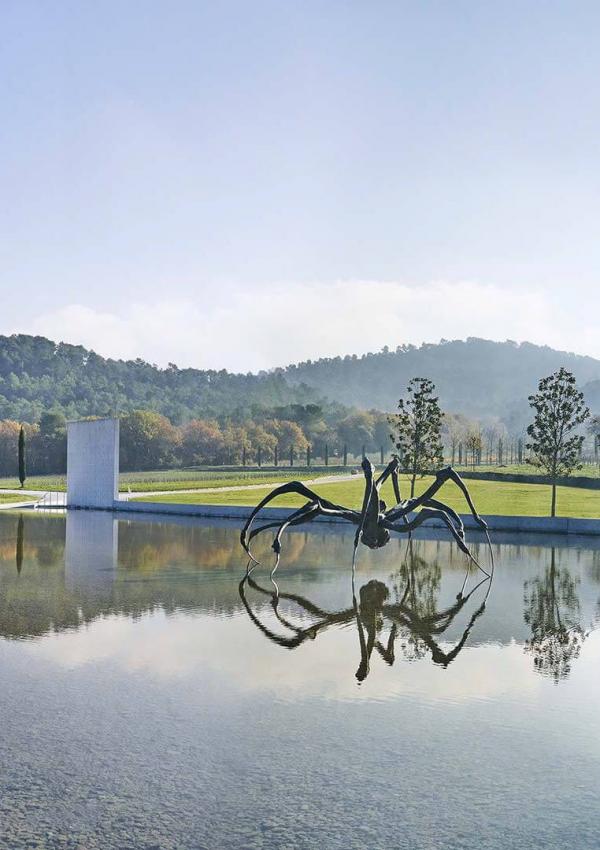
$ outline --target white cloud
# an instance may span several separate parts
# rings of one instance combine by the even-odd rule
[[[274,285],[258,289],[226,288],[211,295],[204,291],[197,301],[167,298],[153,303],[134,303],[123,313],[101,312],[82,304],[72,304],[38,317],[30,330],[57,340],[83,344],[103,355],[127,358],[140,357],[164,365],[170,361],[182,366],[225,368],[243,371],[263,369],[311,358],[380,350],[385,344],[393,348],[398,344],[477,336],[499,340],[529,341],[600,356],[600,344],[592,324],[593,318],[579,301],[574,304],[571,315],[560,309],[550,294],[540,290],[509,289],[467,281],[460,282],[434,281],[421,286],[391,282],[354,280],[328,284],[302,284]]]

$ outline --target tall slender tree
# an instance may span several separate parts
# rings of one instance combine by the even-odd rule
[[[589,410],[585,404],[584,395],[577,389],[575,376],[562,366],[558,371],[540,380],[537,393],[528,397],[530,404],[535,412],[534,420],[527,428],[529,442],[525,445],[531,454],[527,459],[528,463],[543,470],[548,477],[552,486],[551,507],[551,517],[556,516],[556,493],[557,479],[561,476],[568,476],[575,470],[581,468],[580,454],[585,435],[576,433],[577,429],[589,418]]]
[[[18,444],[18,473],[21,487],[23,489],[26,478],[26,444],[25,431],[23,425],[21,425],[19,433]]]
[[[416,477],[422,475],[443,463],[443,451],[441,439],[442,412],[439,405],[438,397],[434,395],[435,385],[429,379],[416,377],[409,381],[405,398],[400,399],[398,405],[398,413],[391,416],[389,420],[393,430],[391,437],[397,448],[403,470],[411,476],[411,497],[414,496]]]

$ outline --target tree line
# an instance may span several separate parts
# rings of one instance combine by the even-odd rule
[[[156,411],[139,409],[120,416],[120,466],[122,471],[137,471],[205,465],[263,465],[329,463],[343,463],[365,452],[390,452],[389,427],[386,415],[378,411],[351,411],[340,409],[341,415],[337,420],[317,404],[295,405],[255,411],[253,418],[194,418],[178,426]],[[0,420],[0,476],[17,476],[19,462],[19,436],[22,430],[26,445],[28,475],[64,473],[66,468],[66,418],[61,412],[46,412],[36,424],[22,424],[14,420]]]

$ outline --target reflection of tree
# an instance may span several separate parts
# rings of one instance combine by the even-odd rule
[[[24,537],[24,519],[22,514],[21,514],[18,521],[17,528],[16,553],[16,568],[18,573],[21,574],[23,559]]]
[[[179,566],[208,568],[239,569],[239,535],[224,527],[196,526],[188,525],[174,526],[164,523],[131,523],[121,522],[120,526],[118,559],[120,569],[131,571],[149,573],[165,570],[165,566]],[[289,562],[294,563],[300,558],[308,539],[305,533],[290,534]]]
[[[535,667],[542,674],[550,675],[556,683],[570,674],[572,661],[579,656],[582,644],[586,636],[580,622],[580,604],[576,589],[577,583],[567,569],[557,567],[555,549],[552,547],[550,565],[546,567],[544,575],[524,583],[524,620],[531,628],[531,637],[525,642],[525,651],[532,654]]]
[[[411,610],[416,618],[426,620],[435,615],[441,580],[441,569],[438,560],[426,560],[418,554],[420,541],[414,541],[411,537],[407,544],[406,555],[398,571],[391,576],[396,602],[401,603]],[[427,651],[427,646],[416,631],[404,628],[402,632],[401,648],[406,658],[416,660],[423,657]]]

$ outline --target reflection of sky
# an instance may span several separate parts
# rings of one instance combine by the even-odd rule
[[[242,613],[226,619],[187,615],[169,616],[157,611],[134,621],[124,617],[103,617],[80,630],[54,634],[23,644],[20,650],[24,656],[72,670],[91,664],[105,665],[125,673],[136,673],[152,679],[175,680],[199,675],[217,677],[230,681],[237,692],[267,692],[279,699],[298,699],[304,696],[317,696],[329,699],[387,699],[409,694],[425,699],[454,701],[506,697],[536,698],[542,688],[539,677],[531,676],[530,663],[516,644],[505,647],[490,645],[465,650],[447,671],[432,665],[429,658],[416,662],[397,661],[392,674],[381,659],[373,657],[369,679],[358,688],[354,676],[360,658],[358,639],[354,624],[322,634],[317,641],[308,641],[292,653],[267,642],[259,632],[251,628]]]

